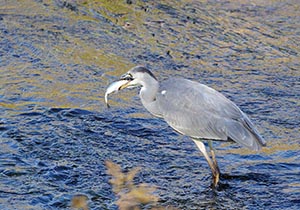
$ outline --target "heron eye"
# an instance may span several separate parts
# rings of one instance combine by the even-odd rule
[[[134,79],[132,75],[129,73],[128,76],[129,79],[132,80]]]
[[[129,73],[130,74],[126,74],[124,78],[125,80],[132,81],[134,79],[132,75]]]
[[[131,81],[134,79],[132,75],[129,73],[126,74],[121,77],[121,79]]]

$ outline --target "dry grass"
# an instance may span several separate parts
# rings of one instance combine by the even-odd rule
[[[112,176],[110,182],[113,188],[113,192],[118,196],[118,200],[116,202],[120,210],[140,210],[143,206],[147,205],[151,210],[157,210],[166,209],[157,205],[158,200],[159,202],[159,197],[153,194],[155,190],[155,187],[149,185],[144,183],[138,184],[137,185],[132,181],[138,172],[139,172],[140,168],[135,168],[127,173],[122,172],[122,170],[120,166],[110,161],[106,161],[107,173]],[[167,209],[171,209],[176,210],[172,207],[168,207]]]
[[[138,210],[142,209],[157,210],[166,210],[164,209],[173,210],[178,210],[172,206],[164,207],[158,205],[159,197],[153,194],[156,188],[145,183],[136,184],[133,180],[137,174],[140,170],[140,168],[135,168],[126,173],[122,171],[121,167],[111,161],[106,161],[105,164],[107,169],[107,173],[112,177],[109,181],[112,186],[112,190],[117,197],[116,205],[118,206],[119,210]],[[88,196],[79,194],[78,195],[74,195],[71,201],[71,208],[81,210],[89,210],[88,201]]]
[[[131,209],[136,210],[140,209],[140,205],[154,204],[158,201],[158,197],[153,194],[155,188],[151,187],[146,184],[142,184],[136,185],[134,184],[133,180],[137,173],[139,172],[140,168],[135,168],[127,173],[122,172],[121,167],[118,165],[110,161],[106,161],[107,173],[112,176],[110,182],[113,188],[113,192],[118,196],[117,204],[120,210],[127,210]]]
[[[88,204],[87,201],[88,201],[88,197],[84,195],[75,195],[72,199],[71,204],[71,208],[75,209],[88,210],[89,210]]]

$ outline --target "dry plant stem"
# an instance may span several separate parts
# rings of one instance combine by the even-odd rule
[[[118,195],[119,198],[116,203],[120,210],[129,210],[136,209],[136,210],[140,209],[140,205],[151,204],[151,203],[156,204],[158,200],[157,196],[153,195],[155,188],[149,186],[143,183],[138,185],[134,184],[133,180],[137,173],[139,172],[140,168],[135,168],[127,173],[123,173],[120,166],[110,161],[106,161],[107,172],[113,177],[109,180],[112,185],[114,193]]]

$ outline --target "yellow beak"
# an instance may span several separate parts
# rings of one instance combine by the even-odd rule
[[[128,82],[120,86],[119,89],[120,90],[127,88],[129,85],[130,87],[130,82],[132,81],[128,81]]]

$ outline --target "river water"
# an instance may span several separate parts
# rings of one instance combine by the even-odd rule
[[[226,1],[208,0],[129,1],[65,0],[0,0],[0,209],[69,209],[72,196],[80,194],[87,196],[90,209],[117,209],[117,197],[112,191],[105,165],[107,159],[120,165],[126,172],[136,167],[142,168],[135,178],[135,183],[146,183],[156,187],[155,193],[159,198],[158,204],[166,208],[171,206],[180,209],[300,209],[300,43],[300,4],[298,0],[279,1],[275,0],[230,0]],[[215,190],[210,189],[211,176],[207,163],[189,138],[178,135],[162,120],[154,118],[143,108],[135,90],[124,91],[110,97],[111,109],[106,108],[103,97],[107,85],[135,65],[146,65],[161,80],[171,76],[180,76],[204,83],[220,91],[236,103],[253,121],[267,142],[267,146],[257,153],[230,143],[215,143],[219,164],[222,172],[221,187]]]

